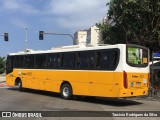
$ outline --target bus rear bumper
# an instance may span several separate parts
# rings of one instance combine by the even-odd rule
[[[119,95],[119,97],[133,97],[140,96],[144,96],[148,95],[148,88],[140,88],[142,89],[138,88],[136,89],[121,89]]]

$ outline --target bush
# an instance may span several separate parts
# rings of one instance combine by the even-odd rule
[[[5,70],[4,68],[0,68],[0,74],[2,74],[6,71]]]
[[[0,74],[3,74],[5,71],[5,58],[3,57],[4,58],[0,57]]]

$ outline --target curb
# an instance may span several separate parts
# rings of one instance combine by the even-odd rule
[[[0,81],[0,83],[3,83],[7,81],[5,81]]]
[[[140,100],[151,101],[155,101],[160,102],[160,97],[148,97],[144,98],[139,98],[135,100]]]
[[[6,83],[4,82],[5,83],[0,83],[0,88],[2,88],[6,87]]]

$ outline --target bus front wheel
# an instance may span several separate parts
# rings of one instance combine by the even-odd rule
[[[19,91],[23,91],[22,83],[21,79],[18,83],[18,89]]]
[[[72,98],[73,93],[72,92],[72,88],[70,84],[66,83],[64,84],[63,84],[61,88],[60,93],[63,99],[67,99],[68,100]]]

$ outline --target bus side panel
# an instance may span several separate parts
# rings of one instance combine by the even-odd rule
[[[113,77],[114,75],[113,80],[113,90],[112,97],[120,97],[121,95],[120,94],[120,90],[123,89],[124,89],[123,82],[123,72],[114,72]]]
[[[91,71],[93,72],[89,72],[89,95],[92,96],[102,96],[109,97],[112,95],[113,89],[112,91],[113,87],[113,72],[109,71],[110,72],[98,71]]]
[[[11,73],[6,75],[6,85],[9,86],[14,86],[15,84],[15,77],[12,75],[14,75],[13,72]]]
[[[73,90],[73,94],[76,95],[88,95],[88,71],[64,71],[64,72],[60,74],[61,78],[61,80],[69,81],[71,85]]]
[[[24,70],[25,73],[29,73],[25,78],[26,82],[26,86],[27,88],[36,89],[40,90],[53,91],[55,85],[55,81],[52,80],[51,72],[46,70],[28,70],[26,71]]]
[[[46,71],[43,71],[43,72],[40,70],[34,70],[32,71],[31,69],[30,74],[32,74],[31,79],[28,80],[33,81],[31,82],[32,86],[29,86],[34,88],[32,89],[45,90],[44,87],[44,80],[47,79],[48,75]]]
[[[44,90],[48,91],[59,92],[60,92],[60,88],[62,83],[63,82],[65,81],[70,83],[72,87],[73,91],[73,94],[76,95],[87,95],[88,93],[88,72],[84,71],[80,71],[64,70],[46,70],[41,74],[45,74],[43,75],[47,77],[44,78]],[[37,74],[36,77],[38,74],[37,72]],[[40,71],[39,72],[40,74]]]
[[[6,76],[7,78],[7,85],[10,86],[14,86],[15,84],[16,77],[20,77],[22,81],[23,87],[26,88],[41,90],[56,92],[60,92],[61,83],[64,81],[68,81],[71,85],[73,89],[73,94],[78,95],[86,95],[90,94],[88,92],[88,72],[86,71],[79,71],[55,70],[35,70],[29,69],[31,70],[25,69],[14,69],[14,71]]]
[[[28,88],[42,90],[56,92],[60,92],[61,83],[64,81],[68,81],[71,85],[73,90],[73,94],[76,95],[96,96],[107,97],[112,97],[116,98],[121,97],[130,97],[146,95],[148,94],[148,84],[146,83],[146,79],[148,83],[148,73],[136,73],[132,72],[126,73],[127,75],[127,88],[124,87],[124,72],[116,72],[90,71],[86,71],[56,70],[21,70],[23,69],[18,70],[14,69],[15,70],[11,73],[6,75],[6,82],[8,86],[14,86],[16,78],[19,77],[21,78],[23,85],[23,87]]]
[[[6,82],[7,86],[15,86],[16,79],[19,78],[22,80],[23,84],[24,82],[22,78],[24,77],[20,74],[19,75],[19,71],[16,69],[12,69],[14,70],[10,73],[6,75]],[[25,86],[25,85],[24,83],[23,86],[24,88]]]
[[[19,71],[22,71],[19,73],[22,73],[18,76],[21,76],[21,80],[22,80],[23,87],[28,88],[34,88],[32,89],[38,88],[35,86],[38,86],[34,83],[36,82],[34,78],[33,74],[31,70],[20,69]]]

